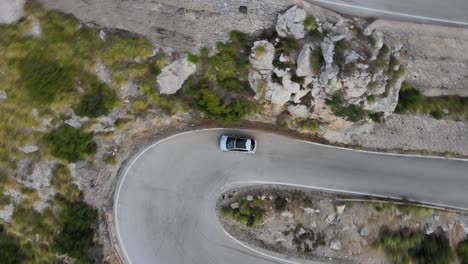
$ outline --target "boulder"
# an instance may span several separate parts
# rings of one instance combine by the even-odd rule
[[[398,102],[399,91],[403,82],[406,78],[406,74],[402,74],[399,78],[394,81],[393,85],[387,88],[387,94],[385,97],[377,96],[375,102],[371,103],[366,100],[364,104],[364,109],[376,112],[383,112],[387,116],[394,112]]]
[[[322,51],[323,58],[325,63],[328,64],[332,64],[333,62],[334,50],[334,46],[335,48],[333,41],[327,38],[325,38],[323,42],[320,44]]]
[[[8,24],[17,22],[23,15],[24,11],[24,8],[25,0],[3,0],[1,1],[0,2],[0,24]]]
[[[19,148],[23,153],[28,154],[33,153],[39,150],[39,147],[36,145],[27,145]]]
[[[302,9],[298,8],[297,6],[293,6],[284,13],[279,15],[277,21],[276,26],[276,30],[279,36],[283,37],[292,36],[297,39],[300,39],[304,38],[304,21],[306,17],[306,12]]]
[[[254,98],[257,100],[261,98],[264,92],[265,85],[266,81],[260,73],[256,71],[250,71],[248,77],[249,84],[251,88],[255,93],[255,94]]]
[[[290,100],[291,96],[291,92],[286,89],[281,85],[277,83],[271,82],[267,84],[267,88],[265,94],[265,99],[269,100],[270,101],[274,104],[281,105],[283,105]]]
[[[311,76],[315,75],[312,72],[310,61],[311,57],[311,52],[312,52],[310,44],[305,44],[302,49],[298,56],[297,60],[297,64],[296,75],[300,77]]]
[[[292,93],[298,93],[300,90],[301,85],[295,82],[291,81],[291,74],[287,73],[282,77],[282,81],[283,87],[287,90]]]
[[[309,118],[311,115],[309,108],[305,105],[297,104],[299,105],[289,105],[288,108],[289,113],[294,117],[299,118]]]
[[[159,88],[161,94],[173,94],[177,92],[182,86],[185,80],[196,71],[196,65],[188,61],[186,57],[181,59],[177,60],[167,66],[163,68],[161,74],[157,77],[157,81]]]
[[[254,42],[254,46],[252,47],[252,51],[249,57],[249,60],[253,68],[259,71],[269,71],[273,70],[273,61],[275,53],[275,49],[273,45],[269,42],[264,40]]]

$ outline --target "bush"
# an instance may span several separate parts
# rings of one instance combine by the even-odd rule
[[[265,55],[267,50],[266,51],[266,46],[264,45],[260,45],[255,48],[255,55],[257,58],[261,58]]]
[[[201,63],[201,57],[194,54],[190,52],[189,51],[187,58],[188,61],[194,64],[197,64]]]
[[[448,240],[445,236],[433,233],[429,235],[424,236],[424,238],[421,242],[419,246],[415,248],[411,251],[411,255],[415,262],[419,264],[451,264],[454,260],[454,256]]]
[[[322,66],[324,62],[323,56],[322,55],[322,51],[320,47],[316,47],[312,53],[311,55],[310,62],[312,70],[315,75],[319,75],[321,72]]]
[[[456,250],[458,258],[461,264],[468,264],[468,239],[466,239],[462,241],[457,245],[457,249]]]
[[[229,78],[231,79],[226,79],[222,81],[219,82],[219,85],[223,88],[227,89],[228,90],[237,92],[241,91],[243,87],[245,84],[240,81],[239,79],[235,78]]]
[[[399,95],[399,99],[395,112],[405,114],[403,113],[412,112],[417,112],[421,109],[424,102],[424,97],[420,91],[415,89],[408,84],[409,83],[404,82],[401,89],[400,90]]]
[[[64,97],[74,90],[75,82],[74,77],[75,73],[75,69],[73,66],[66,64],[60,64],[59,62],[48,59],[40,55],[35,55],[33,56],[28,56],[18,62],[18,67],[28,95],[31,101],[43,105],[50,104],[56,100]]]
[[[307,35],[312,41],[316,42],[322,40],[323,36],[322,37],[322,33],[321,33],[316,29],[312,29],[314,30],[310,30],[307,34]]]
[[[278,53],[284,53],[289,55],[296,51],[300,48],[298,40],[291,36],[287,36],[286,38],[281,38],[278,44],[278,48],[277,49]]]
[[[306,130],[312,132],[317,132],[319,128],[319,123],[315,120],[305,120],[301,125],[301,129]]]
[[[119,99],[115,91],[111,89],[104,83],[96,81],[92,84],[92,88],[84,95],[80,102],[75,109],[75,113],[80,116],[87,116],[91,118],[98,117],[102,115],[107,115],[114,106],[118,103]]]
[[[378,123],[382,123],[383,119],[383,113],[377,112],[371,112],[369,113],[368,114],[370,119],[375,122]]]
[[[387,45],[384,44],[381,49],[380,49],[376,59],[372,62],[370,63],[369,67],[369,71],[371,74],[375,74],[376,73],[380,70],[385,69],[385,67],[388,67],[388,63],[390,51]]]
[[[419,245],[423,237],[422,234],[418,233],[409,232],[408,230],[401,230],[397,232],[391,232],[384,230],[380,236],[379,240],[375,244],[376,248],[384,251],[388,258],[395,264],[409,264],[411,259],[409,253],[409,251]]]
[[[22,252],[21,244],[19,238],[11,234],[6,231],[3,225],[0,225],[0,255],[1,263],[8,264],[19,264],[24,262],[25,260],[24,252]]]
[[[45,135],[45,142],[49,147],[53,156],[63,159],[69,162],[75,162],[83,158],[87,155],[91,155],[96,153],[97,147],[93,140],[93,133],[87,133],[79,129],[74,128],[66,124],[62,124],[61,126]]]
[[[375,103],[376,99],[376,96],[375,95],[371,95],[367,97],[367,101],[370,105],[371,104]]]
[[[335,43],[335,52],[333,56],[333,59],[336,65],[341,66],[346,62],[345,51],[348,49],[349,45],[346,40],[347,39],[343,39]]]
[[[97,210],[84,202],[80,201],[74,202],[64,201],[64,208],[59,212],[58,221],[61,226],[60,232],[54,237],[54,246],[58,252],[68,255],[84,262],[89,260],[86,255],[86,251],[93,245],[93,238],[94,234],[93,227],[97,220]]]
[[[367,113],[360,107],[356,105],[352,105],[344,106],[344,103],[342,97],[342,93],[338,92],[333,95],[331,99],[328,99],[325,101],[326,105],[330,106],[333,112],[338,116],[347,118],[349,121],[353,122],[357,122],[365,118]]]
[[[54,166],[52,173],[51,184],[55,191],[61,195],[66,196],[69,200],[74,201],[79,201],[82,197],[82,193],[74,183],[74,180],[69,169],[66,165],[58,164]]]
[[[316,27],[316,19],[312,16],[307,16],[303,23],[306,29],[308,30],[315,29]]]
[[[274,203],[276,211],[281,212],[285,210],[287,206],[288,202],[287,201],[284,197],[280,196],[277,196],[275,199]]]
[[[185,95],[191,98],[198,107],[208,115],[208,117],[217,120],[224,122],[238,122],[246,115],[253,112],[256,109],[252,103],[242,101],[238,98],[233,99],[230,104],[223,103],[221,97],[220,97],[212,91],[208,89],[206,84],[201,83],[198,88],[185,87],[184,91]]]

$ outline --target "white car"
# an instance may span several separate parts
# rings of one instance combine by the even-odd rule
[[[255,153],[257,145],[255,140],[253,138],[241,137],[226,135],[222,135],[220,138],[220,148],[222,151],[233,152],[238,152]]]

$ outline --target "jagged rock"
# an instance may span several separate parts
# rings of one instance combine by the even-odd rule
[[[157,81],[159,88],[161,94],[173,94],[177,92],[182,86],[185,80],[196,71],[196,65],[188,61],[186,57],[181,59],[177,60],[167,66],[163,68],[161,74],[157,77]]]
[[[311,76],[315,75],[312,72],[310,61],[311,61],[311,52],[312,52],[310,44],[305,44],[302,49],[298,56],[297,60],[297,64],[296,75],[300,77]]]
[[[29,31],[28,35],[32,37],[40,37],[42,32],[41,27],[41,25],[39,19],[33,16],[29,16],[28,19],[30,21],[31,25],[30,31]]]
[[[299,118],[307,118],[311,117],[311,114],[308,107],[305,105],[297,104],[299,105],[289,105],[288,108],[289,113],[294,117]]]
[[[234,202],[236,203],[232,203],[230,206],[232,210],[233,209],[234,210],[239,208],[239,203],[238,202]]]
[[[40,149],[39,148],[37,145],[27,145],[19,148],[23,153],[28,154],[36,152]]]
[[[7,99],[7,94],[4,90],[0,90],[0,100],[4,100]]]
[[[13,23],[17,21],[23,16],[25,0],[2,0],[4,1],[0,1],[0,24],[6,24]]]
[[[307,14],[304,10],[297,7],[298,6],[293,6],[284,13],[279,15],[277,21],[276,26],[276,30],[281,37],[286,37],[290,35],[297,39],[301,39],[304,38],[304,24],[303,24]]]
[[[378,96],[375,101],[376,102],[371,103],[366,100],[364,104],[364,109],[376,112],[383,112],[387,116],[392,113],[393,113],[398,103],[399,90],[400,90],[402,82],[406,79],[406,74],[402,74],[399,78],[394,81],[394,84],[387,88],[386,87],[387,93],[386,97]]]
[[[337,205],[336,207],[336,211],[338,215],[341,215],[344,211],[346,207],[346,205]]]
[[[264,78],[259,72],[255,71],[250,71],[248,76],[249,84],[251,88],[255,93],[255,94],[254,98],[257,100],[261,98],[264,92],[264,91],[266,84],[266,80],[264,80]]]
[[[334,47],[335,47],[333,42],[328,38],[325,38],[323,42],[320,44],[322,51],[323,58],[325,63],[327,64],[331,64],[333,63]]]
[[[346,35],[342,34],[338,34],[340,35],[331,36],[330,39],[331,41],[336,42],[337,42],[341,40],[346,38]]]
[[[289,56],[288,56],[283,53],[282,53],[279,58],[279,61],[282,62],[290,62],[290,60]]]
[[[303,89],[305,90],[300,90],[296,93],[295,93],[293,98],[292,101],[297,104],[301,103],[301,99],[305,96],[311,91],[309,90]]]
[[[287,73],[282,77],[282,81],[283,87],[291,93],[296,93],[300,91],[300,84],[299,84],[295,82],[291,81],[291,74]]]
[[[341,242],[337,240],[336,241],[332,241],[330,244],[330,248],[333,250],[340,250],[341,248]]]
[[[274,47],[269,41],[264,40],[254,42],[254,46],[252,47],[252,51],[250,55],[249,60],[253,68],[259,71],[271,71],[273,68],[273,62],[275,51]]]
[[[268,83],[267,88],[265,94],[265,99],[270,100],[273,104],[282,105],[283,105],[290,100],[291,96],[291,92],[286,89],[281,85],[277,83],[272,82]]]
[[[360,235],[364,237],[369,235],[369,231],[367,227],[363,227],[360,231]]]

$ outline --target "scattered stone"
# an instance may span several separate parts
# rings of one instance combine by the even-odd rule
[[[335,214],[331,214],[326,217],[326,222],[330,224],[333,223],[336,218],[336,215]]]
[[[320,213],[320,210],[307,207],[306,208],[302,208],[304,211],[304,213],[309,214]]]
[[[306,12],[302,9],[297,8],[297,6],[293,6],[284,13],[279,15],[277,21],[276,26],[276,30],[281,37],[286,37],[290,35],[297,39],[301,39],[304,38],[304,21],[306,17]]]
[[[230,206],[232,210],[233,209],[234,210],[239,208],[239,203],[238,202],[234,202],[236,203],[232,203]]]
[[[360,231],[360,235],[364,237],[369,235],[369,231],[367,227],[363,227]]]
[[[246,198],[247,201],[253,201],[254,197],[251,195],[247,195]]]
[[[185,80],[196,71],[196,65],[188,61],[186,57],[175,61],[167,66],[163,68],[161,74],[157,77],[157,81],[159,88],[161,94],[173,94],[177,92],[182,86]]]
[[[283,211],[281,214],[281,216],[289,218],[292,218],[293,216],[293,214],[291,212],[287,211]]]
[[[104,41],[105,40],[107,35],[105,31],[101,30],[100,29],[99,34],[100,39]]]
[[[4,100],[7,99],[7,94],[4,90],[0,90],[0,100]]]
[[[344,212],[346,205],[337,205],[336,207],[336,211],[338,215],[340,215]]]
[[[333,250],[340,250],[341,248],[341,242],[337,240],[336,241],[332,241],[330,244],[330,248]]]
[[[28,154],[33,153],[39,150],[39,147],[36,145],[27,145],[19,148],[23,153]]]

